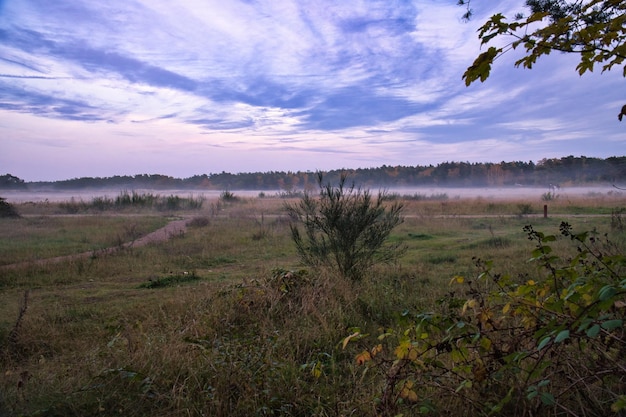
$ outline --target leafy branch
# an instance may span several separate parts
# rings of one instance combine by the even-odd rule
[[[435,410],[441,414],[455,411],[446,409],[450,395],[459,397],[474,415],[550,415],[557,410],[568,415],[580,415],[581,404],[585,404],[585,412],[595,415],[626,409],[626,400],[621,393],[622,376],[626,368],[626,332],[624,326],[626,311],[626,259],[620,246],[589,232],[575,233],[569,224],[563,222],[560,227],[561,237],[545,234],[528,225],[524,229],[529,239],[535,243],[530,260],[538,265],[538,275],[513,277],[493,272],[493,262],[475,259],[478,275],[473,279],[455,275],[450,284],[466,288],[460,296],[456,290],[439,301],[440,311],[422,312],[407,318],[410,323],[397,329],[385,329],[373,347],[367,344],[368,338],[353,335],[344,339],[344,349],[353,342],[362,346],[356,362],[370,372],[378,372],[386,381],[378,402],[380,415],[394,415],[402,408],[417,408],[422,412]],[[575,254],[570,258],[559,256],[554,248],[564,238],[575,244]]]

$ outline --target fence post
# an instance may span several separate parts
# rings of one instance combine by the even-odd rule
[[[548,208],[547,204],[544,204],[543,210],[544,216],[544,218],[547,218],[548,216]]]

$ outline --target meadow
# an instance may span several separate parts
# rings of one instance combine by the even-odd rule
[[[493,273],[538,280],[538,265],[528,261],[536,247],[524,226],[557,236],[563,221],[579,232],[587,231],[610,240],[612,253],[623,254],[626,247],[626,196],[614,193],[543,200],[470,198],[419,199],[393,195],[404,203],[404,222],[393,231],[389,240],[405,245],[406,253],[393,265],[377,265],[359,282],[346,281],[326,272],[303,268],[296,254],[284,205],[292,199],[229,196],[190,204],[153,205],[101,203],[25,203],[14,206],[23,217],[0,220],[0,416],[274,416],[479,415],[466,404],[480,394],[480,379],[455,388],[429,391],[427,395],[411,387],[413,379],[395,377],[393,365],[411,355],[410,347],[402,357],[398,350],[415,329],[415,318],[427,312],[469,308],[449,301],[469,296],[454,284],[484,276],[484,262],[493,261]],[[140,247],[121,245],[166,225],[171,219],[187,219],[186,232]],[[546,383],[524,394],[529,402],[538,401],[542,415],[568,415],[564,410],[551,407],[550,396],[540,390]],[[569,260],[577,254],[576,242],[560,237],[550,246],[556,256]],[[608,388],[612,401],[596,405],[607,410],[626,393],[624,373]],[[35,260],[92,251],[92,256],[45,264]],[[577,415],[594,415],[590,406]],[[625,304],[614,304],[622,313]],[[544,218],[544,204],[548,206],[548,216]],[[119,250],[101,252],[109,246]],[[493,407],[492,414],[505,411]]]

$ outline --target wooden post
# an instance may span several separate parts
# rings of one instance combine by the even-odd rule
[[[547,218],[548,216],[548,207],[546,203],[543,208],[544,214],[544,218]]]

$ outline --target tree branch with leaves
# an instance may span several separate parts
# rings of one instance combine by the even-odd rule
[[[481,53],[463,75],[467,87],[477,80],[483,82],[489,77],[493,62],[511,50],[524,49],[524,55],[515,62],[515,66],[531,69],[538,59],[555,51],[581,55],[576,69],[580,75],[593,71],[599,65],[603,72],[611,70],[616,66],[623,66],[622,73],[626,78],[626,66],[624,62],[626,58],[626,2],[617,0],[579,0],[575,1],[555,0],[526,0],[526,6],[531,13],[527,15],[518,13],[511,22],[501,13],[494,14],[477,32],[482,46],[490,44],[496,40],[506,39],[504,46],[489,46],[487,50]],[[464,19],[471,19],[473,13],[468,0],[459,0],[459,4],[465,7]],[[618,116],[620,122],[626,113],[625,105]]]

